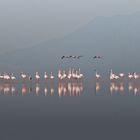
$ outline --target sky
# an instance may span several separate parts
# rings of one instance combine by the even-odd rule
[[[11,50],[23,48],[28,47],[35,46],[41,42],[56,38],[62,37],[74,31],[83,26],[98,16],[108,16],[126,14],[130,14],[139,11],[140,7],[140,0],[0,0],[0,49],[1,49],[0,53],[4,53]]]

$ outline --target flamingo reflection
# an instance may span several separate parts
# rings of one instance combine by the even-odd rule
[[[27,87],[26,84],[22,84],[22,86],[21,90],[22,96],[26,95],[27,91]]]
[[[100,82],[96,82],[95,90],[97,94],[100,90],[101,88]]]
[[[131,82],[129,82],[128,87],[129,92],[133,91],[133,83]]]
[[[121,83],[111,82],[110,85],[110,91],[111,95],[116,92],[120,92],[123,93],[124,91],[124,83],[122,81]]]
[[[38,83],[36,83],[35,90],[36,95],[38,96],[40,92],[40,84]]]
[[[4,84],[0,84],[0,93],[3,93],[5,95],[9,94],[13,95],[14,94],[16,90],[15,86],[11,84],[3,83]]]
[[[134,96],[136,96],[140,90],[139,86],[133,83],[134,82],[129,82],[128,87],[129,92],[130,92],[134,94]]]
[[[46,86],[44,89],[45,97],[48,93],[48,88]]]
[[[51,86],[50,93],[52,97],[54,93],[54,88],[52,87]]]
[[[10,89],[10,84],[4,84],[4,90],[3,88],[4,95],[5,95],[9,94],[11,90],[10,91],[11,87]]]
[[[35,75],[35,79],[38,84],[40,79],[41,78],[39,72],[36,72]]]
[[[122,81],[120,84],[120,92],[124,92],[124,83]]]
[[[67,96],[65,95],[72,96],[80,96],[83,90],[83,84],[80,82],[60,82],[58,85],[58,94],[61,98],[61,96]]]

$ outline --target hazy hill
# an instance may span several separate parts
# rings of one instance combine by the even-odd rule
[[[48,41],[31,48],[10,52],[0,56],[0,60],[2,63],[6,63],[11,65],[15,65],[22,68],[31,69],[41,69],[43,70],[48,69],[48,70],[60,67],[69,66],[69,65],[76,66],[81,66],[83,69],[88,67],[93,69],[96,67],[100,69],[107,67],[108,68],[112,67],[119,70],[124,69],[128,69],[133,70],[136,66],[139,71],[140,63],[139,65],[140,55],[140,15],[138,12],[137,14],[127,15],[122,15],[110,17],[98,17],[88,24],[82,28],[68,35],[61,39]],[[66,54],[84,55],[84,57],[79,60],[61,60],[60,57]],[[92,60],[92,56],[101,54],[104,58],[104,60],[96,62]]]

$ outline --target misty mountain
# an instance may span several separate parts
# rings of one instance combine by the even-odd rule
[[[111,67],[121,70],[121,69],[126,68],[132,70],[137,66],[140,66],[139,62],[140,56],[139,54],[140,50],[140,13],[129,15],[121,15],[110,17],[98,17],[80,29],[68,35],[63,38],[44,42],[35,46],[31,48],[13,51],[0,56],[0,62],[5,63],[23,68],[30,69],[43,69],[41,70],[49,69],[53,69],[57,67],[70,66],[70,65],[75,66],[80,66],[84,68],[88,66],[93,67],[91,66],[96,66],[98,62],[91,58],[95,55],[99,55],[103,56],[104,60],[100,60],[103,62],[99,62],[99,69],[106,67],[110,68]],[[84,57],[78,60],[61,60],[62,55],[83,55]]]

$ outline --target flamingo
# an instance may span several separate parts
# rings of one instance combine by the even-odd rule
[[[61,59],[64,59],[65,57],[66,56],[62,56]]]
[[[26,77],[27,79],[27,74],[26,74],[22,72],[21,71],[20,75],[23,81],[25,81]]]
[[[118,75],[115,75],[114,79],[116,79],[116,80],[120,78]]]
[[[94,59],[101,59],[103,57],[99,56],[97,56],[97,55],[92,58]]]
[[[140,77],[135,71],[133,75],[134,79],[138,79]]]
[[[29,81],[32,81],[32,76],[31,75],[28,77]]]
[[[58,79],[62,79],[61,69],[60,71],[59,69],[58,74]]]
[[[63,71],[63,77],[64,79],[67,78],[67,75],[65,71]]]
[[[51,71],[50,78],[52,81],[54,78],[53,74],[52,73]]]
[[[74,78],[76,78],[76,75],[73,68],[72,70],[72,78],[76,79]]]
[[[116,80],[120,78],[119,76],[113,73],[112,69],[111,68],[110,75],[110,80],[116,79],[114,80]]]
[[[80,73],[80,70],[77,71],[76,69],[75,73],[75,77],[74,75],[75,79],[81,79],[83,76],[84,75]]]
[[[119,73],[119,75],[122,79],[125,75],[124,73]]]
[[[68,74],[67,78],[68,76],[68,79],[71,79],[72,75],[71,69],[70,67]]]
[[[38,82],[40,78],[39,72],[36,72],[35,77],[36,81]]]
[[[95,74],[96,79],[100,79],[101,77],[101,75],[97,73],[97,70],[94,71],[96,71]]]
[[[0,75],[0,79],[2,79],[3,81],[4,77],[1,73]]]
[[[75,79],[79,79],[80,78],[79,75],[78,71],[76,69],[75,75]]]
[[[44,74],[44,79],[48,79],[48,76],[46,71]]]
[[[84,77],[84,76],[80,71],[80,67],[79,70],[79,77],[80,79]]]
[[[76,79],[80,79],[80,75],[78,71],[73,69],[72,72],[72,78]],[[82,75],[81,74],[81,76],[82,76]]]
[[[11,80],[16,80],[16,78],[12,72],[10,76]]]
[[[128,73],[128,78],[130,79],[134,78],[134,75],[130,73]]]
[[[111,68],[110,73],[110,80],[113,80],[115,78],[115,74],[113,72]]]
[[[11,79],[9,75],[6,73],[4,73],[3,79],[6,80],[10,80]]]

